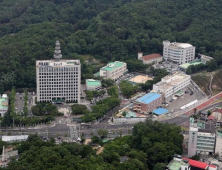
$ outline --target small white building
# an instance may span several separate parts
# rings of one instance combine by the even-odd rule
[[[115,80],[122,76],[124,76],[122,75],[128,71],[127,68],[127,64],[123,62],[117,61],[114,62],[111,62],[109,63],[105,66],[100,69],[100,77],[103,77],[105,79],[110,79]]]
[[[86,89],[90,91],[96,91],[101,89],[102,85],[101,86],[101,81],[99,80],[90,79],[86,79]]]
[[[159,54],[154,53],[154,54],[147,55],[143,56],[143,53],[139,52],[141,53],[138,53],[138,59],[143,61],[143,64],[158,63],[162,61],[163,59],[163,57]]]
[[[165,40],[167,41],[163,41],[163,57],[165,60],[169,60],[177,64],[182,64],[190,62],[194,60],[195,58],[195,47],[190,44],[186,43],[182,43],[172,42]]]
[[[162,78],[161,81],[153,85],[153,90],[157,91],[159,93],[163,93],[165,97],[166,98],[167,98],[173,95],[180,90],[186,87],[190,84],[191,78],[191,76],[183,73],[178,72],[172,75],[169,75]]]
[[[205,64],[209,61],[213,59],[212,57],[201,54],[197,54],[200,56],[201,63],[202,62]]]
[[[0,111],[1,117],[3,117],[7,111],[8,109],[8,98],[7,94],[2,94],[4,95],[0,96]]]
[[[7,142],[23,141],[27,140],[29,135],[17,135],[15,136],[2,136],[2,141]]]

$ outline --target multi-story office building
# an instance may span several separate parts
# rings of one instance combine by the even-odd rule
[[[188,149],[188,157],[191,157],[197,154],[207,155],[211,155],[214,154],[215,148],[215,141],[216,137],[215,132],[215,128],[214,124],[211,124],[201,123],[201,126],[196,125],[194,126],[190,126],[189,132]]]
[[[8,98],[7,94],[3,94],[2,97],[0,94],[0,111],[1,117],[3,117],[7,111],[8,109]]]
[[[173,62],[178,64],[182,64],[190,62],[194,60],[195,58],[195,47],[190,44],[186,43],[180,43],[167,41],[163,41],[163,57],[165,60],[169,60]]]
[[[128,71],[127,68],[127,64],[123,62],[116,61],[114,62],[108,63],[108,64],[100,69],[100,76],[104,78],[105,79],[110,79],[115,80],[122,76],[122,75]]]
[[[186,74],[177,72],[178,73],[172,74],[174,75],[169,75],[162,78],[161,81],[156,84],[153,85],[153,90],[164,94],[165,98],[167,98],[171,96],[180,90],[186,87],[190,84],[191,78],[191,76]]]
[[[50,60],[42,60],[36,61],[36,71],[37,93],[37,102],[80,102],[80,97],[81,69],[81,65],[79,60],[69,60],[61,59],[62,57],[59,41],[56,41],[56,45],[54,54],[54,58]]]
[[[150,112],[151,112],[158,107],[162,105],[163,99],[163,98],[162,94],[152,92],[150,93],[149,93],[140,98],[135,101],[133,109],[134,111],[142,113],[147,114]]]

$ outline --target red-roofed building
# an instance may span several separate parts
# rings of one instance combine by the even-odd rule
[[[193,167],[200,169],[207,169],[208,168],[208,164],[207,163],[194,160],[186,158],[183,158],[183,160],[187,160],[190,166],[191,166],[191,170],[192,170],[192,166]]]
[[[213,116],[208,116],[208,120],[215,120],[215,117]]]
[[[157,63],[161,62],[163,59],[163,57],[159,54],[154,53],[154,54],[147,55],[143,56],[143,53],[138,53],[138,59],[143,61],[143,64],[149,64],[154,62]]]
[[[213,112],[217,112],[222,114],[222,109],[217,109],[213,110]]]
[[[180,155],[175,154],[172,161],[166,166],[166,170],[217,170],[217,166],[208,164],[207,163],[194,160],[184,157],[183,157]]]

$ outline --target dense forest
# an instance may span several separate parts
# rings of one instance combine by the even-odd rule
[[[107,61],[118,60],[127,61],[127,63],[132,63],[136,60],[137,52],[142,51],[146,54],[155,52],[162,53],[162,41],[167,40],[181,42],[188,42],[196,46],[197,53],[203,53],[214,57],[221,61],[222,45],[221,28],[222,30],[222,1],[218,0],[209,0],[204,3],[200,0],[94,0],[11,0],[0,0],[0,49],[1,65],[0,70],[1,74],[0,79],[0,91],[8,89],[14,84],[16,88],[25,87],[35,87],[35,61],[41,59],[52,59],[55,40],[60,40],[64,58],[80,58],[82,62],[82,78],[88,78],[95,70],[85,64],[81,54],[91,54],[102,62],[107,63]]]
[[[29,137],[28,141],[23,142],[16,147],[20,153],[18,161],[12,160],[9,165],[5,170],[50,170],[93,170],[143,170],[147,169],[154,170],[160,170],[164,169],[166,165],[172,158],[175,153],[182,154],[182,147],[183,135],[180,134],[181,129],[178,125],[162,124],[157,122],[147,121],[144,123],[139,123],[134,126],[132,135],[130,136],[119,137],[114,140],[104,145],[104,151],[98,155],[96,155],[96,151],[90,146],[86,145],[81,145],[74,143],[63,143],[57,146],[52,138],[49,142],[44,142],[36,135]],[[121,156],[125,156],[129,159],[122,163],[120,161]]]

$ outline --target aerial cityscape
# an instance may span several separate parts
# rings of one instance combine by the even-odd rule
[[[27,0],[9,1],[0,0],[0,55],[1,59],[0,76],[0,169],[12,170],[131,170],[222,170],[222,40],[220,31],[222,27],[222,2],[216,1],[201,3],[201,1],[157,0],[95,0],[91,1],[51,0]]]

